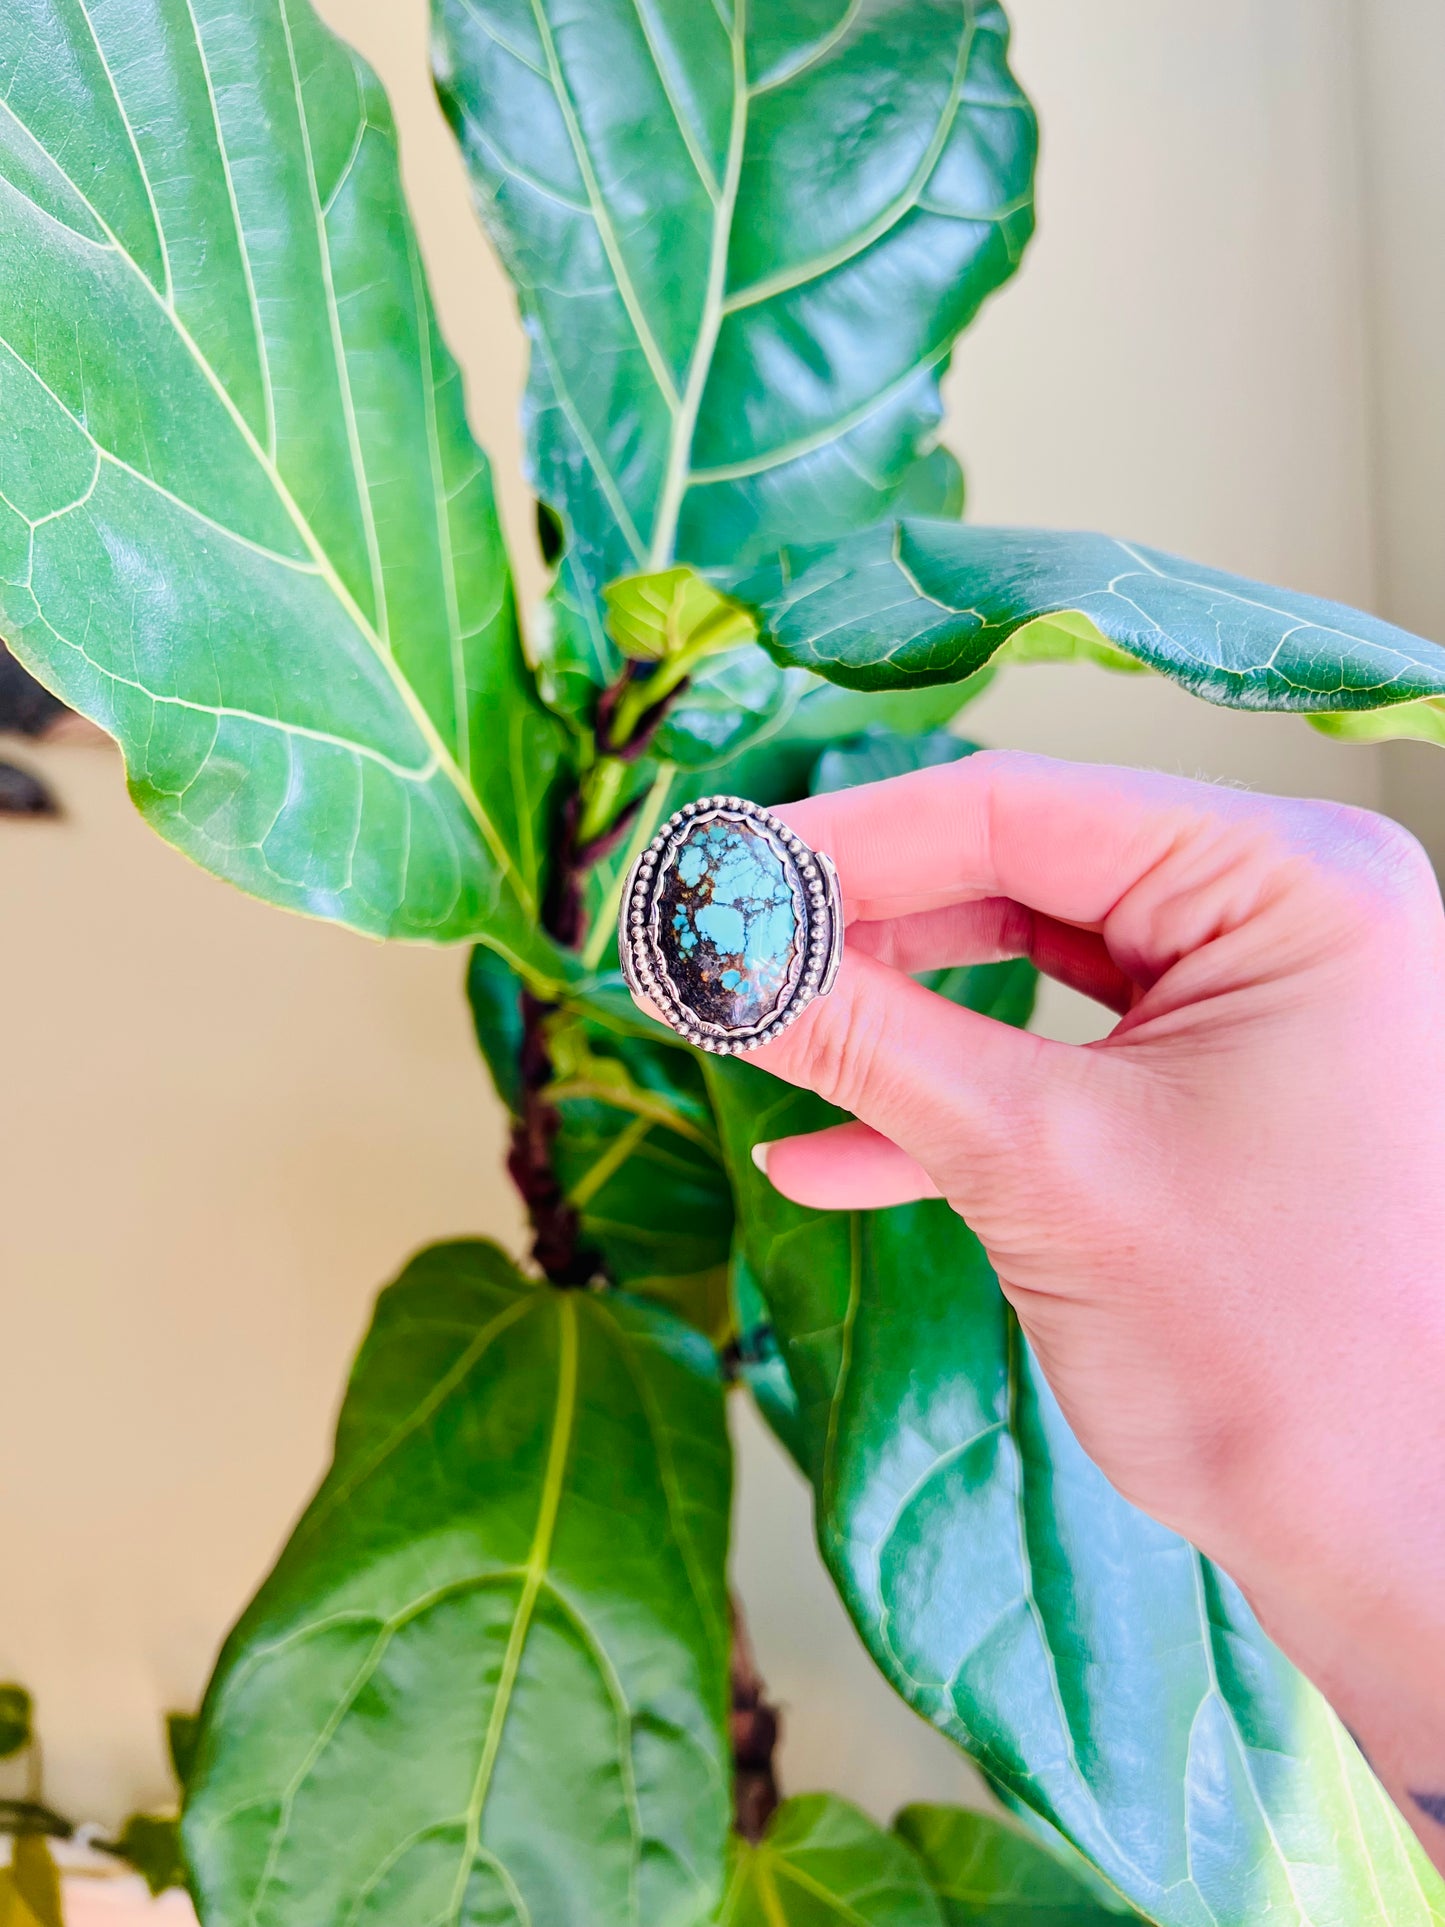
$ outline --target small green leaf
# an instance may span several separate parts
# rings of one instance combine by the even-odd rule
[[[514,1118],[520,1112],[523,1095],[521,1057],[523,1043],[522,980],[499,954],[479,944],[470,953],[466,987],[478,1046],[489,1069],[497,1094]]]
[[[1445,746],[1445,699],[1423,698],[1370,710],[1316,713],[1309,717],[1310,724],[1322,733],[1342,741],[1357,743],[1369,743],[1396,740],[1415,740]]]
[[[659,573],[628,576],[609,584],[603,591],[609,629],[623,656],[636,661],[659,664],[684,658],[690,661],[748,640],[756,634],[756,622],[750,614],[721,593],[689,567],[678,566]]]
[[[894,1828],[918,1856],[942,1905],[945,1927],[1106,1927],[1121,1920],[1120,1912],[1105,1908],[1076,1877],[1017,1827],[981,1812],[952,1807],[919,1804],[904,1808],[895,1818]],[[1124,1917],[1136,1921],[1142,1917],[1127,1909]]]
[[[201,1741],[189,1785],[183,1837],[202,1919],[276,1927],[385,1927],[449,1919],[506,1927],[586,1921],[589,1927],[675,1927],[709,1918],[721,1896],[729,1812],[726,1725],[729,1638],[724,1573],[731,1478],[721,1385],[711,1347],[673,1317],[620,1295],[558,1290],[523,1278],[496,1247],[466,1242],[425,1251],[381,1297],[340,1414],[334,1465],[271,1575],[225,1647],[203,1709]]]
[[[172,1711],[166,1715],[166,1730],[168,1757],[178,1786],[183,1789],[189,1780],[199,1740],[199,1716]]]
[[[181,1846],[179,1816],[138,1813],[129,1816],[117,1840],[105,1844],[104,1850],[127,1864],[144,1879],[153,1897],[172,1888],[186,1888],[187,1876]]]
[[[920,1861],[905,1842],[835,1795],[817,1794],[791,1798],[778,1808],[761,1843],[736,1842],[732,1874],[717,1927],[945,1927],[944,1917]]]
[[[23,1686],[15,1683],[0,1684],[0,1759],[11,1757],[32,1743],[33,1732],[32,1726],[33,1706],[31,1695]]]
[[[1048,617],[1023,648],[1052,653],[1058,646],[1098,657],[1098,638],[1206,700],[1232,707],[1307,712],[1367,710],[1445,694],[1445,648],[1331,601],[1262,585],[1105,536],[1022,529],[992,529],[914,518],[838,540],[785,551],[778,562],[752,571],[718,571],[720,583],[761,612],[764,642],[780,663],[811,670],[851,688],[880,691],[956,681],[978,673],[1018,631]]]
[[[743,650],[769,672],[768,683],[775,688],[786,687],[786,677],[755,647],[756,619],[746,610],[720,594],[688,568],[676,568],[661,574],[631,577],[610,585],[604,592],[611,628],[624,654],[649,668],[626,683],[606,728],[606,743],[620,751],[633,741],[649,715],[687,678],[702,670],[718,668],[717,658],[728,659]],[[695,754],[676,760],[697,761]]]

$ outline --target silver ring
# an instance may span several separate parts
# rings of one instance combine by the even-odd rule
[[[843,947],[842,898],[834,865],[767,810],[738,796],[714,796],[686,805],[669,819],[628,871],[619,914],[619,947],[623,974],[636,1003],[662,1018],[690,1043],[716,1054],[741,1054],[769,1043],[797,1019],[814,999],[828,994],[836,979]]]

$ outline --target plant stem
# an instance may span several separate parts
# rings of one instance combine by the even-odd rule
[[[617,753],[600,757],[561,808],[541,920],[546,933],[569,950],[579,950],[588,934],[584,893],[590,866],[615,846],[635,814],[640,820],[584,955],[584,964],[594,970],[605,955],[626,868],[654,830],[674,772],[669,762],[660,768],[643,803],[617,810],[631,759],[641,754],[661,706],[650,702],[631,739],[619,743]],[[546,1027],[558,1007],[522,989],[522,1104],[514,1121],[506,1166],[532,1222],[532,1255],[547,1278],[563,1288],[589,1284],[603,1273],[602,1256],[582,1243],[582,1222],[553,1165],[553,1149],[563,1122],[550,1094],[555,1080]],[[617,715],[618,698],[631,677],[625,674],[596,705],[599,739]]]
[[[583,952],[583,965],[596,970],[605,954],[627,868],[654,831],[676,770],[672,764],[661,765],[645,798],[618,810],[631,762],[644,751],[669,697],[651,698],[627,711],[626,731],[618,731],[620,706],[632,683],[635,665],[629,663],[621,679],[601,695],[595,729],[598,742],[612,744],[565,800],[559,816],[542,915],[543,928],[564,948]],[[522,992],[521,1105],[513,1126],[507,1168],[525,1203],[533,1231],[533,1259],[552,1283],[565,1288],[588,1285],[605,1272],[600,1254],[583,1244],[579,1211],[565,1193],[554,1167],[553,1150],[562,1122],[550,1093],[555,1079],[546,1030],[557,1006]],[[584,888],[588,870],[621,839],[635,815],[634,832],[589,938]]]
[[[562,1120],[547,1094],[553,1079],[545,1026],[555,1007],[522,991],[523,1040],[521,1053],[522,1105],[513,1127],[507,1168],[526,1205],[534,1235],[532,1256],[550,1282],[561,1287],[577,1287],[591,1282],[601,1266],[597,1254],[582,1246],[579,1215],[565,1194],[553,1165],[552,1150]]]
[[[755,637],[758,624],[746,610],[734,605],[726,605],[699,627],[686,646],[659,662],[646,677],[633,676],[618,686],[622,692],[610,719],[610,741],[620,746],[634,741],[646,716],[675,692],[708,655],[721,653]]]
[[[758,1670],[739,1601],[734,1595],[731,1604],[732,1637],[730,1737],[734,1768],[734,1807],[736,1831],[753,1844],[761,1840],[780,1799],[773,1758],[780,1732],[779,1711],[765,1698],[765,1687]]]

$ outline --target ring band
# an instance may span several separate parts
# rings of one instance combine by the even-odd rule
[[[628,871],[619,914],[619,945],[623,974],[635,1001],[704,1051],[741,1054],[770,1042],[801,1015],[810,1002],[832,990],[841,958],[844,934],[841,895],[835,866],[767,810],[738,796],[715,796],[687,804],[669,819]]]

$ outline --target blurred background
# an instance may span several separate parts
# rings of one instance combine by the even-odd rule
[[[161,1714],[196,1704],[216,1648],[323,1469],[343,1378],[376,1290],[422,1242],[475,1232],[520,1245],[521,1217],[502,1175],[503,1125],[471,1043],[459,952],[391,949],[248,902],[162,845],[133,817],[109,748],[24,745],[17,755],[60,795],[63,819],[0,818],[0,976],[5,1082],[0,1108],[0,1274],[4,1287],[4,1394],[0,1398],[0,1672],[35,1691],[52,1802],[104,1823],[169,1797]],[[966,462],[975,519],[1101,528],[1238,571],[1356,603],[1445,641],[1445,352],[1445,125],[1438,113],[1445,15],[1437,0],[1216,0],[1210,8],[1136,0],[1011,0],[1017,68],[1043,118],[1040,231],[1021,272],[965,341],[948,382],[949,440]],[[967,1797],[965,1765],[876,1679],[811,1553],[808,1508],[796,1476],[756,1425],[739,1412],[738,1576],[765,1676],[785,1709],[784,1786],[836,1788],[884,1816],[906,1798]],[[1418,745],[1348,748],[1293,720],[1211,710],[1152,680],[1034,667],[1002,677],[970,714],[969,732],[987,741],[1358,801],[1397,814],[1445,859],[1445,755]],[[425,0],[321,0],[322,13],[378,67],[401,121],[404,167],[445,331],[468,372],[473,420],[494,461],[525,588],[538,586],[515,414],[526,354],[507,288],[472,217],[460,167],[429,90]],[[1096,1014],[1057,994],[1044,1018],[1056,1035],[1096,1034]]]

